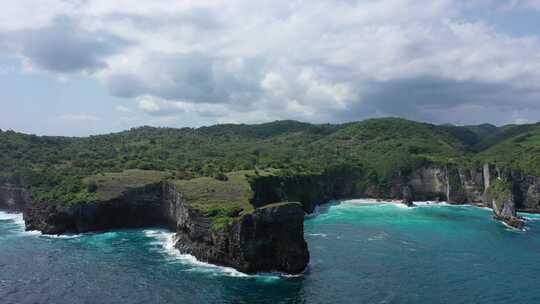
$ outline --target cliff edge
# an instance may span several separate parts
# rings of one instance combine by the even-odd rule
[[[176,183],[167,181],[162,181],[144,185],[129,185],[116,195],[110,192],[103,196],[108,198],[94,202],[67,205],[60,202],[29,202],[23,212],[27,230],[38,230],[45,234],[80,233],[113,229],[164,226],[176,232],[176,248],[182,252],[194,255],[197,259],[214,264],[232,267],[246,273],[273,271],[295,274],[302,272],[309,262],[309,254],[303,231],[304,211],[299,203],[289,202],[270,204],[257,208],[237,209],[235,204],[217,203],[209,198],[220,198],[224,195],[219,189],[226,190],[228,195],[238,184],[217,182],[214,186],[203,178],[199,186],[204,184],[204,189],[197,189],[202,192],[197,194],[194,188],[190,193],[182,192],[193,185],[194,181]],[[230,199],[239,198],[233,195]],[[230,176],[234,179],[239,176]]]

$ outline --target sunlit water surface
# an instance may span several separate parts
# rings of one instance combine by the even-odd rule
[[[540,274],[540,216],[528,215],[527,231],[513,231],[492,220],[490,211],[468,206],[425,205],[415,208],[404,208],[396,204],[376,204],[361,199],[326,205],[316,215],[305,220],[305,234],[311,253],[310,266],[304,275],[291,277],[274,274],[245,275],[229,268],[217,267],[199,262],[189,255],[181,255],[172,246],[172,234],[164,230],[156,229],[124,230],[102,233],[55,237],[47,237],[34,232],[23,232],[22,216],[0,212],[0,303],[233,303],[490,303],[540,303],[540,289],[538,285]]]

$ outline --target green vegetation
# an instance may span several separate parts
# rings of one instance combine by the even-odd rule
[[[184,196],[185,201],[193,208],[200,211],[204,215],[212,220],[212,227],[216,230],[220,230],[233,223],[238,216],[252,211],[254,207],[250,204],[250,200],[253,196],[247,176],[254,173],[254,171],[238,171],[225,174],[225,179],[217,179],[210,177],[202,177],[186,180],[179,180],[173,181],[177,188]]]
[[[384,118],[337,125],[324,124],[316,125],[291,121],[284,121],[255,125],[218,125],[196,129],[188,128],[181,129],[142,127],[118,133],[80,138],[53,137],[29,135],[8,131],[0,131],[0,184],[8,183],[24,185],[30,189],[37,200],[79,203],[99,200],[113,197],[129,187],[164,180],[172,180],[190,196],[189,201],[202,211],[211,213],[221,225],[238,213],[247,212],[251,209],[249,180],[257,175],[274,174],[292,177],[302,175],[334,174],[337,180],[345,173],[359,175],[360,186],[375,185],[381,189],[388,189],[393,178],[404,175],[420,166],[433,163],[440,164],[454,163],[463,166],[472,166],[487,161],[540,176],[540,128],[539,124],[499,127],[490,125],[468,126],[440,126],[394,118]],[[344,168],[352,168],[349,173]]]
[[[514,125],[505,127],[497,134],[496,138],[491,137],[486,140],[495,142],[479,154],[478,158],[484,161],[488,161],[495,164],[519,170],[524,173],[536,176],[540,176],[540,124],[535,124],[531,125]]]
[[[218,216],[236,213],[252,211],[253,208],[249,202],[253,195],[248,181],[246,175],[253,174],[253,171],[238,171],[226,174],[227,180],[223,181],[208,177],[201,177],[188,180],[176,180],[174,183],[179,191],[184,194],[184,199],[193,207],[209,215]]]
[[[496,179],[493,183],[489,189],[489,194],[493,200],[498,210],[501,210],[505,201],[512,195],[511,188],[511,184],[508,182],[500,179]]]
[[[119,196],[123,192],[129,188],[136,187],[140,187],[149,184],[156,183],[171,177],[171,175],[166,172],[149,170],[132,169],[121,172],[111,173],[103,173],[84,178],[83,181],[87,186],[87,191],[95,193],[95,196],[100,200],[108,200]],[[94,192],[90,190],[95,189]]]

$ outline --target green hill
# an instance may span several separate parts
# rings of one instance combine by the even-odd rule
[[[511,125],[503,127],[500,132],[487,138],[483,144],[486,148],[476,156],[483,161],[487,161],[519,170],[525,173],[537,176],[540,176],[540,124],[533,124],[529,125]]]
[[[42,137],[9,131],[0,131],[0,183],[23,184],[30,188],[38,199],[71,202],[82,202],[98,199],[91,178],[134,170],[144,170],[164,173],[157,175],[161,179],[184,180],[200,177],[220,178],[230,171],[276,169],[286,174],[315,173],[332,168],[354,168],[368,181],[385,187],[392,178],[428,163],[450,163],[465,164],[474,161],[489,161],[518,168],[524,171],[540,175],[540,164],[537,157],[540,146],[540,129],[538,125],[507,126],[499,128],[487,124],[475,126],[440,126],[397,118],[382,118],[344,124],[325,124],[317,125],[293,121],[279,121],[257,125],[227,124],[198,128],[164,128],[142,127],[118,133],[80,138],[54,137]]]

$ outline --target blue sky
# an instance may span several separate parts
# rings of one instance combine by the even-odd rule
[[[36,134],[78,136],[119,131],[142,125],[178,127],[194,127],[218,123],[255,123],[283,119],[294,119],[318,123],[353,121],[371,117],[394,116],[436,123],[472,124],[487,122],[497,124],[537,122],[540,116],[540,0],[482,0],[460,1],[441,0],[323,1],[144,1],[66,0],[20,1],[5,4],[0,16],[0,128]]]

